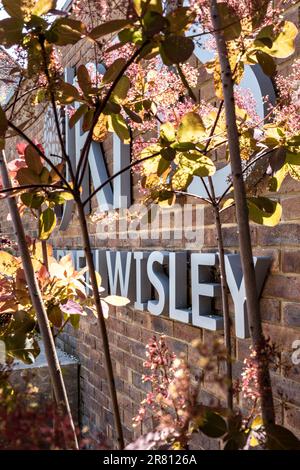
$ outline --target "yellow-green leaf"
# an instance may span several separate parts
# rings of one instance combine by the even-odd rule
[[[10,276],[15,274],[19,266],[19,262],[18,261],[14,256],[9,253],[5,251],[0,251],[0,274]]]
[[[163,9],[162,8],[162,4],[161,0],[133,0],[134,9],[139,16],[141,16],[147,11],[155,11],[159,13],[162,13]]]
[[[115,19],[117,20],[112,20],[104,23],[97,26],[89,33],[89,37],[90,37],[95,40],[98,39],[103,36],[119,31],[125,27],[131,24],[131,21],[127,19]]]
[[[278,35],[275,34],[271,25],[264,27],[259,33],[256,38],[255,42],[255,46],[273,57],[280,58],[286,58],[293,54],[295,50],[295,39],[298,33],[298,30],[294,23],[288,21],[284,21],[281,27]],[[270,41],[270,47],[268,47],[268,41]]]
[[[129,129],[123,117],[119,114],[112,114],[111,116],[111,120],[112,126],[114,130],[120,139],[125,143],[129,143],[130,141],[130,134]]]
[[[122,58],[117,58],[111,65],[107,70],[105,73],[103,77],[103,82],[106,83],[113,82],[118,77],[126,63],[126,59]]]
[[[118,82],[115,87],[112,94],[112,99],[118,103],[122,103],[125,99],[127,95],[130,88],[130,79],[125,75],[123,75]]]
[[[38,0],[35,5],[31,12],[34,15],[41,16],[47,13],[51,10],[56,8],[56,0]]]
[[[201,117],[197,113],[193,112],[188,112],[190,113],[185,114],[182,119],[180,123],[177,135],[178,142],[190,142],[195,143],[200,141],[203,137],[205,130]]]
[[[247,201],[249,216],[252,221],[259,224],[267,226],[272,227],[278,224],[280,220],[282,212],[282,208],[280,204],[276,201],[263,197],[249,197]]]

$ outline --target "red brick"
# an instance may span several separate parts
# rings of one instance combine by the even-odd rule
[[[270,275],[267,279],[265,287],[263,291],[263,297],[273,297],[280,298],[293,301],[300,301],[300,277],[292,276],[274,275]]]

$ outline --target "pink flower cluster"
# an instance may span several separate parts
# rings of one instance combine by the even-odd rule
[[[290,74],[286,76],[279,75],[276,80],[279,96],[278,102],[276,106],[271,108],[273,111],[273,121],[279,125],[277,126],[283,126],[288,136],[296,135],[300,133],[300,59],[297,59],[292,65]]]
[[[151,411],[152,417],[158,422],[157,430],[162,430],[169,429],[173,430],[173,436],[181,434],[181,430],[187,426],[191,416],[197,393],[196,394],[197,387],[192,386],[189,368],[185,360],[181,358],[177,358],[174,353],[170,353],[165,342],[165,336],[163,335],[158,339],[154,336],[149,342],[146,348],[147,359],[144,364],[145,368],[149,369],[149,373],[143,376],[143,383],[149,382],[151,385],[151,391],[147,393],[146,398],[141,402],[141,406],[137,416],[133,420],[134,426],[142,422],[146,417],[147,411]]]
[[[250,118],[247,122],[248,125],[252,126],[259,123],[261,119],[257,113],[256,105],[257,105],[256,101],[251,90],[237,86],[236,85],[234,95],[235,99],[235,103],[238,107],[246,112]]]
[[[277,367],[278,365],[278,357],[279,355],[275,345],[270,342],[270,339],[266,339],[264,345],[258,350],[256,350],[250,345],[250,356],[244,359],[244,368],[241,374],[242,378],[240,391],[245,399],[256,404],[260,397],[259,383],[260,381],[260,375],[266,363],[270,366]]]

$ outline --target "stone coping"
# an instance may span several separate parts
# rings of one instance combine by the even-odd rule
[[[30,364],[26,364],[19,360],[15,360],[13,364],[13,370],[31,369],[48,367],[45,353],[43,343],[39,340],[39,345],[41,351],[39,355],[36,359],[34,363]],[[78,359],[64,352],[60,348],[56,347],[59,362],[61,366],[66,366],[74,364],[79,364]]]

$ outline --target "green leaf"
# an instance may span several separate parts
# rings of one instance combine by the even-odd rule
[[[40,208],[43,203],[45,199],[44,196],[40,196],[32,193],[24,193],[22,194],[21,195],[21,200],[24,205],[28,207],[33,209],[37,209]]]
[[[143,18],[143,25],[145,30],[145,34],[147,37],[151,37],[157,34],[165,29],[168,25],[168,21],[159,13],[155,11],[147,11]]]
[[[160,138],[165,141],[169,143],[170,143],[174,142],[176,137],[175,134],[175,129],[172,123],[168,122],[166,122],[160,126]]]
[[[183,63],[187,61],[193,53],[194,49],[194,44],[193,40],[187,37],[178,35],[171,34],[162,43],[160,47],[161,56],[165,64],[168,65]]]
[[[133,0],[133,5],[136,12],[139,16],[143,16],[144,15],[146,11],[155,11],[159,13],[163,12],[162,4],[161,0]]]
[[[40,216],[39,223],[39,239],[42,240],[47,240],[54,229],[55,229],[56,225],[56,217],[55,213],[52,209],[48,208],[44,210]]]
[[[191,183],[193,178],[192,174],[189,170],[188,168],[180,167],[175,172],[172,178],[172,189],[175,190],[179,190],[183,191],[187,189],[187,188]]]
[[[195,176],[204,177],[211,176],[215,173],[216,169],[214,164],[210,158],[205,156],[200,156],[202,157],[197,156],[199,157],[195,159],[194,164],[193,175]],[[187,153],[183,154],[186,156],[188,155],[187,159],[188,158],[191,159],[191,154],[185,154]]]
[[[107,70],[105,73],[103,77],[103,83],[109,83],[115,81],[118,76],[125,65],[126,63],[126,59],[122,58],[117,58],[111,65]]]
[[[57,86],[58,97],[61,104],[70,104],[81,99],[79,92],[76,87],[66,82],[62,81],[61,80]]]
[[[117,102],[118,103],[122,103],[125,99],[127,96],[131,83],[129,78],[125,75],[123,75],[118,82],[113,91],[112,96],[113,100]]]
[[[264,73],[269,76],[273,76],[276,72],[276,64],[273,58],[268,54],[260,50],[256,52],[256,58],[258,63],[261,67]]]
[[[223,2],[221,3],[217,3],[217,7],[219,15],[220,25],[221,29],[222,29],[225,40],[228,41],[236,39],[240,36],[241,32],[241,26],[240,21],[238,17],[232,7],[230,7],[227,3]]]
[[[103,114],[107,115],[114,114],[119,114],[121,111],[121,106],[115,102],[111,101],[108,101],[103,111]]]
[[[33,363],[36,357],[39,355],[40,351],[38,343],[35,338],[35,333],[36,321],[26,315],[24,311],[19,311],[14,316],[14,318],[5,334],[1,339],[4,340],[6,348],[6,353],[8,357],[16,358],[27,364]]]
[[[280,204],[276,201],[263,197],[249,197],[247,200],[248,209],[249,213],[249,218],[254,222],[263,225],[272,227],[278,224],[280,220],[282,212],[282,208]]]
[[[119,31],[133,22],[127,19],[117,19],[115,20],[109,21],[100,25],[97,26],[87,35],[91,38],[95,40],[98,39],[103,36]]]
[[[270,179],[269,184],[269,190],[273,192],[274,192],[279,190],[286,176],[288,175],[289,171],[289,166],[288,164],[284,164]]]
[[[48,41],[57,45],[62,46],[70,44],[76,44],[86,33],[86,29],[83,23],[77,20],[69,18],[58,18],[53,24],[50,30],[46,35]]]
[[[0,21],[0,43],[6,47],[10,47],[21,42],[22,38],[23,21],[18,18],[6,18]]]
[[[203,418],[203,422],[199,425],[199,430],[209,437],[214,438],[219,438],[223,436],[227,431],[227,426],[225,420],[218,414],[212,411],[208,410],[204,414]]]
[[[272,425],[268,425],[267,430],[267,438],[266,447],[270,450],[300,450],[300,442],[298,438],[289,430],[284,427],[279,425],[274,424]]]
[[[111,116],[111,120],[112,126],[114,130],[120,139],[125,143],[129,143],[130,141],[130,134],[129,129],[123,117],[119,114],[112,114]]]
[[[131,110],[127,107],[124,106],[123,108],[124,110],[131,120],[137,123],[141,124],[143,121],[141,117],[137,114]]]
[[[179,126],[177,134],[177,138],[179,142],[196,143],[200,141],[203,137],[205,130],[201,117],[197,113],[193,112],[188,112],[190,113],[185,114],[182,119]]]
[[[39,152],[31,145],[27,145],[27,146],[25,150],[25,160],[27,165],[35,174],[40,175],[43,169],[43,165]]]
[[[89,73],[85,65],[80,65],[78,68],[77,73],[77,77],[79,85],[83,93],[87,98],[91,92],[92,86],[92,84]]]
[[[88,110],[89,109],[87,105],[86,104],[82,104],[69,119],[69,127],[71,128],[75,127],[74,126],[82,117]]]

